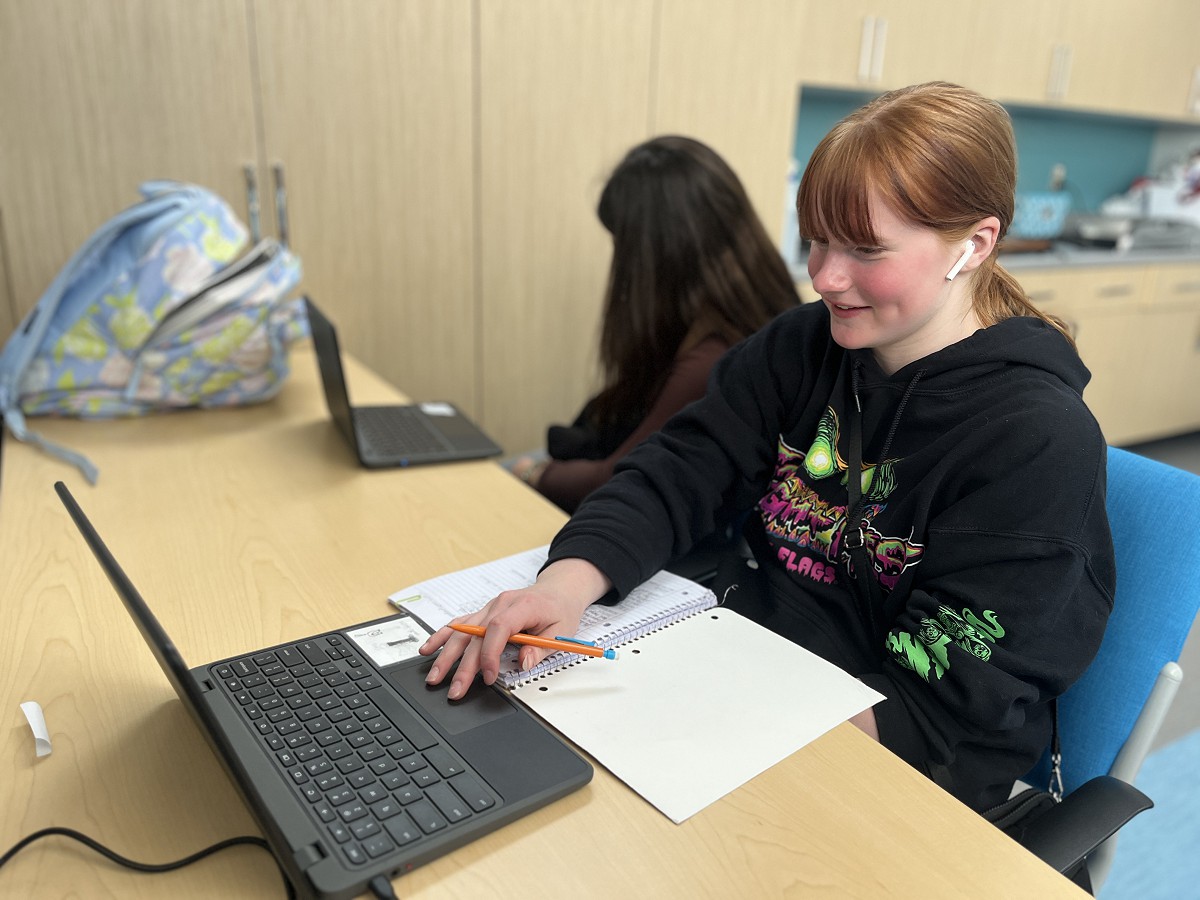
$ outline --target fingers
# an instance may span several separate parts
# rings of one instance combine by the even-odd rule
[[[484,626],[487,630],[482,638],[466,635],[447,626],[433,633],[418,651],[423,655],[438,654],[426,677],[426,684],[438,685],[453,673],[447,695],[450,700],[459,699],[465,695],[473,679],[479,675],[486,685],[494,683],[499,675],[502,655],[512,636],[521,632],[538,633],[548,636],[574,632],[576,626],[568,628],[554,616],[534,613],[516,592],[506,592],[495,599],[477,613],[453,620],[452,624],[471,624]],[[542,661],[552,651],[532,646],[520,646],[517,660],[522,669],[528,669]]]

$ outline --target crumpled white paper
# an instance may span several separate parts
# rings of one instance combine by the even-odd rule
[[[35,701],[27,701],[20,704],[22,710],[34,735],[36,752],[38,758],[49,755],[52,751],[51,743],[43,712],[40,704]]]

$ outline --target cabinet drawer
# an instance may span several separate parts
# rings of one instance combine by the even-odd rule
[[[1152,278],[1152,270],[1145,266],[1106,266],[1102,267],[1061,269],[1052,271],[1022,273],[1018,278],[1033,303],[1044,311],[1067,317],[1080,314],[1124,311],[1136,309],[1142,302]]]
[[[1015,273],[1017,279],[1034,305],[1045,311],[1051,311],[1051,307],[1063,304],[1070,295],[1069,289],[1073,275],[1070,271],[1061,269],[1039,270]]]
[[[1155,270],[1151,286],[1147,293],[1147,303],[1154,306],[1180,306],[1192,308],[1200,308],[1200,264],[1185,264],[1183,265],[1161,265]]]

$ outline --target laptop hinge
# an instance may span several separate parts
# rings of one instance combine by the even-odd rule
[[[302,872],[311,866],[321,861],[326,855],[319,843],[314,843],[301,848],[295,851],[293,857],[295,862]]]

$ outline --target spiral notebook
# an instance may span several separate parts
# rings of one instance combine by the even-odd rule
[[[446,575],[408,587],[390,596],[389,603],[411,613],[435,631],[457,616],[475,611],[500,592],[532,584],[548,557],[548,545]],[[633,591],[618,605],[593,604],[585,613],[575,638],[595,642],[603,648],[616,648],[717,604],[717,599],[712,592],[696,583],[664,571],[659,573]],[[519,671],[516,648],[510,645],[502,660],[500,678],[505,687],[514,688],[590,658],[574,653],[554,653],[530,670]]]
[[[513,647],[505,654],[501,678],[519,700],[676,823],[680,823],[854,715],[882,700],[882,695],[798,645],[719,605],[713,593],[692,581],[661,571],[614,606],[590,606],[576,636],[620,651],[617,660],[556,653],[528,672],[519,672]],[[437,629],[459,615],[475,611],[498,593],[532,583],[548,555],[546,546],[415,584],[391,595],[388,601]]]

